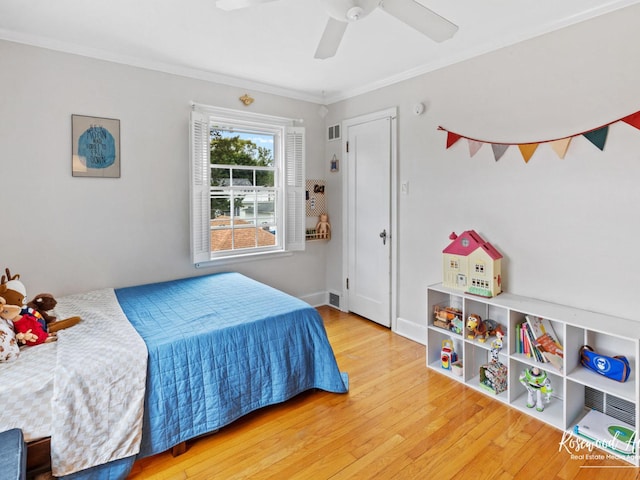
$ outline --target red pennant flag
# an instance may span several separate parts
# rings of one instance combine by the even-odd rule
[[[459,140],[462,136],[451,132],[447,132],[447,142],[446,146],[447,150],[449,148]]]
[[[640,111],[623,118],[622,121],[638,129],[640,129]]]

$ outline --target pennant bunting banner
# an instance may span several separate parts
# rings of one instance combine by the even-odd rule
[[[569,146],[571,142],[572,137],[568,137],[568,138],[557,140],[550,142],[550,145],[556,153],[560,159],[564,159]]]
[[[447,149],[449,148],[459,140],[463,136],[450,132],[448,132],[447,139]]]
[[[519,148],[526,164],[528,162],[535,151],[538,147],[539,143],[535,143],[533,144],[521,144],[520,143]]]
[[[468,140],[469,153],[472,158],[484,144],[490,144],[493,152],[494,158],[496,162],[500,160],[510,146],[517,145],[526,164],[531,158],[540,144],[548,143],[560,159],[564,159],[572,139],[578,136],[583,136],[599,149],[603,152],[607,139],[610,125],[621,121],[626,123],[637,129],[640,129],[640,111],[632,114],[610,123],[594,129],[567,137],[558,139],[547,140],[534,143],[496,143],[469,137],[447,130],[441,126],[437,129],[447,132],[446,150],[448,149],[462,138]]]
[[[639,111],[622,119],[622,121],[638,129],[640,129],[640,111]]]
[[[608,126],[607,126],[585,133],[582,135],[586,138],[602,151],[604,148],[608,132]]]
[[[483,145],[483,144],[484,143],[473,140],[468,140],[470,156],[473,157]]]
[[[505,144],[492,144],[492,148],[494,155],[495,161],[497,162],[503,156],[507,149],[508,149],[509,145]]]

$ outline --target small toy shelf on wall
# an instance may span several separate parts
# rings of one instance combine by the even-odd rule
[[[306,215],[308,219],[306,231],[306,240],[329,240],[331,237],[331,230],[328,221],[328,214],[326,205],[325,188],[325,180],[306,179]],[[324,231],[319,231],[318,227],[322,221],[321,216],[327,216],[323,223]],[[308,225],[312,222],[313,226]]]
[[[505,293],[492,298],[486,298],[468,294],[437,284],[427,288],[427,334],[426,361],[427,367],[450,377],[559,429],[558,442],[566,435],[574,435],[578,439],[637,466],[640,464],[636,435],[640,404],[637,373],[640,366],[640,323],[634,321]],[[491,362],[492,349],[497,337],[481,338],[473,335],[467,326],[467,318],[475,314],[483,320],[492,319],[499,325],[504,334],[498,362],[506,367],[506,384],[496,392],[486,388],[480,369]],[[553,331],[563,356],[547,363],[522,349],[522,326],[534,318],[544,319]],[[610,356],[623,355],[630,361],[631,373],[628,380],[622,383],[592,372],[581,365],[579,352],[586,343],[599,353]],[[550,402],[545,404],[542,411],[528,407],[528,390],[520,380],[521,373],[536,366],[546,372],[552,388]],[[612,425],[630,425],[633,438],[628,447],[610,448],[603,447],[611,436]],[[594,442],[577,433],[582,425],[594,425],[602,428]],[[452,342],[457,363],[451,367],[444,359],[452,357],[450,351],[443,357],[443,345]]]

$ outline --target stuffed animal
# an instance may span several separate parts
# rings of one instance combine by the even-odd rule
[[[470,314],[467,319],[467,330],[469,331],[468,338],[471,339],[476,339],[480,342],[484,343],[489,336],[495,335],[498,330],[502,331],[501,327],[495,320],[487,319],[483,321],[479,315],[475,314]]]
[[[81,318],[77,316],[70,317],[65,319],[59,320],[54,316],[49,314],[49,311],[54,309],[57,304],[57,302],[51,293],[40,293],[29,302],[27,303],[27,307],[34,316],[40,316],[46,324],[46,328],[48,332],[53,333],[66,328],[72,327],[81,321]]]
[[[27,313],[28,314],[21,314],[14,318],[13,321],[14,329],[19,343],[30,346],[34,346],[44,343],[49,343],[57,340],[57,335],[54,333],[50,333],[45,330],[38,318]]]
[[[26,288],[23,283],[19,280],[20,275],[11,275],[10,270],[6,267],[6,278],[4,274],[0,280],[0,296],[6,299],[6,304],[20,307],[20,314],[13,321],[16,337],[20,343],[27,345],[37,345],[41,343],[55,341],[56,337],[55,332],[63,328],[67,328],[76,324],[80,321],[80,317],[72,317],[68,319],[53,322],[56,326],[51,330],[45,318],[36,308],[25,306]],[[38,295],[34,300],[39,299]],[[48,304],[52,304],[49,300]]]
[[[6,278],[3,274],[0,280],[0,297],[4,298],[7,305],[11,305],[23,307],[26,294],[26,289],[23,283],[19,281],[20,275],[17,274],[12,276],[9,269],[5,268]]]
[[[0,363],[5,362],[11,362],[16,360],[20,354],[19,346],[11,321],[13,319],[19,314],[20,308],[13,305],[6,305],[6,300],[0,296]]]

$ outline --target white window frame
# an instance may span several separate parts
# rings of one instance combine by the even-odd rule
[[[305,250],[305,143],[304,128],[295,126],[294,120],[236,110],[193,104],[190,122],[190,203],[191,261],[197,268],[228,261],[244,260],[263,256]],[[248,130],[258,132],[274,134],[274,149],[276,196],[276,245],[271,247],[262,247],[211,253],[211,216],[210,205],[211,191],[210,132],[212,126],[220,126],[224,129],[231,127],[240,131]]]

